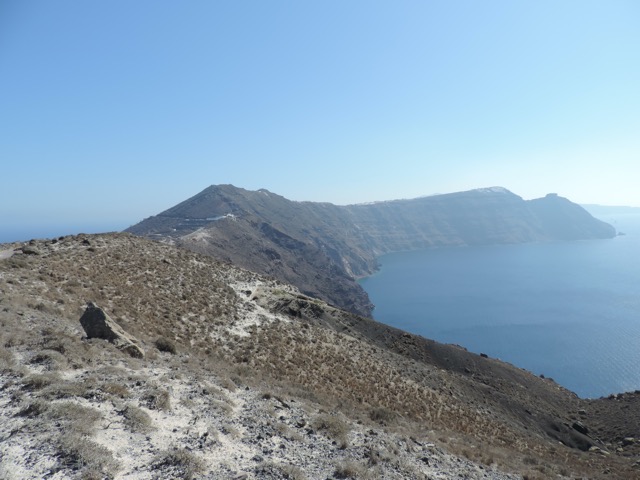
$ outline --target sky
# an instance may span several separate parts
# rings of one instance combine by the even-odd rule
[[[580,203],[640,206],[640,3],[635,0],[437,1],[316,0],[312,1],[115,0],[95,2],[76,0],[0,0],[0,236],[41,228],[94,231],[123,229],[176,204],[213,184],[229,183],[251,190],[264,188],[293,200],[325,201],[340,204],[407,198],[500,185],[527,199],[554,192]]]

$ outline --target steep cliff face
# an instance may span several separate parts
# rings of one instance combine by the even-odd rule
[[[295,202],[265,190],[249,191],[228,185],[210,186],[195,196],[156,216],[151,217],[128,229],[132,233],[162,240],[227,261],[257,272],[267,274],[298,287],[305,293],[359,314],[369,315],[373,306],[354,278],[374,273],[378,256],[388,252],[420,249],[439,246],[474,245],[596,238],[612,238],[615,234],[613,227],[595,219],[578,205],[556,195],[550,195],[542,199],[527,201],[505,189],[497,187],[407,200],[400,200],[359,205],[337,206],[329,203]]]

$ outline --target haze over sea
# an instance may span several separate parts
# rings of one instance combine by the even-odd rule
[[[582,397],[593,398],[640,388],[640,212],[598,216],[626,235],[607,240],[472,247],[454,247],[385,255],[380,260],[381,268],[378,273],[360,281],[375,305],[374,318],[382,322],[441,342],[458,344],[476,353],[485,353],[554,380]]]

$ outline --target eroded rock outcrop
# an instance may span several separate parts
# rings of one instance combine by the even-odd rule
[[[144,358],[144,352],[136,338],[129,334],[112,319],[106,313],[103,309],[99,307],[93,302],[89,302],[80,320],[80,322],[88,338],[99,338],[107,340],[121,350],[136,358]]]

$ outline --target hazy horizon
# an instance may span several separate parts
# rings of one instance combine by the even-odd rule
[[[251,190],[265,188],[292,200],[352,204],[453,192],[500,185],[528,200],[554,192],[577,203],[640,207],[640,194],[635,177],[640,156],[640,29],[640,4],[633,1],[495,2],[348,2],[296,3],[280,1],[253,4],[194,1],[189,4],[155,0],[95,2],[73,0],[20,2],[12,0],[0,3],[0,127],[3,133],[0,143],[0,233],[53,221],[54,225],[130,225],[179,203],[213,184],[229,183]]]

